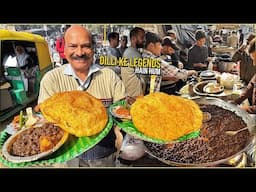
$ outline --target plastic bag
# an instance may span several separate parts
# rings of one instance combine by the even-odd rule
[[[121,150],[119,157],[123,159],[133,161],[138,159],[144,156],[145,154],[145,147],[143,141],[132,136],[128,134],[125,135],[120,151]]]

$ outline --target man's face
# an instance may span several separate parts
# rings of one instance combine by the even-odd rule
[[[169,46],[165,45],[163,46],[162,47],[162,52],[161,50],[162,54],[166,55],[167,54],[171,55],[172,54],[176,51]]]
[[[118,37],[111,39],[111,42],[114,48],[118,47],[119,43],[119,35]]]
[[[65,47],[64,52],[67,59],[72,66],[74,70],[83,71],[89,70],[90,66],[91,65],[93,61],[93,57],[94,53],[92,44],[91,37],[88,31],[74,30],[73,31],[66,34],[65,37]]]
[[[138,48],[143,48],[144,47],[145,39],[145,32],[141,31],[139,31],[139,32],[136,39],[137,39],[136,46]]]
[[[122,47],[126,47],[127,45],[127,40],[123,39],[121,39],[121,45]]]
[[[198,40],[197,41],[197,45],[201,47],[205,44],[206,40],[206,38],[202,38]]]
[[[160,42],[156,42],[158,43],[152,43],[152,47],[150,51],[155,55],[158,56],[162,55],[161,54],[162,46]]]

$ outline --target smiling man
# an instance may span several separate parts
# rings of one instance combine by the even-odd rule
[[[64,36],[65,40],[65,49],[64,49],[66,57],[69,63],[48,72],[43,78],[40,85],[40,90],[38,102],[39,104],[56,93],[67,91],[77,90],[86,91],[95,97],[101,100],[106,107],[115,102],[125,97],[125,88],[121,80],[112,69],[105,68],[98,68],[93,62],[93,54],[94,56],[92,37],[89,31],[83,27],[78,25],[72,25],[66,32]],[[114,166],[115,141],[114,131],[112,129],[109,134],[97,145],[79,157],[80,162],[80,166]]]

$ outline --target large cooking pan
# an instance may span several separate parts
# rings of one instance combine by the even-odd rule
[[[249,131],[249,136],[246,142],[246,143],[245,147],[241,150],[229,156],[229,157],[210,162],[202,163],[182,163],[161,158],[152,152],[152,150],[146,146],[146,153],[169,165],[173,166],[186,167],[212,167],[217,166],[220,164],[225,164],[236,157],[237,157],[249,149],[251,149],[255,142],[255,136],[254,132],[255,126],[255,122],[253,118],[247,113],[238,107],[234,105],[217,98],[207,97],[198,97],[193,100],[199,104],[211,105],[215,105],[224,109],[227,110],[234,112],[237,116],[241,117],[244,122],[248,127]],[[158,145],[153,143],[152,143],[154,145]],[[225,121],[225,119],[222,120]]]

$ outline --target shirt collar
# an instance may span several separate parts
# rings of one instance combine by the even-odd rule
[[[81,81],[77,76],[74,71],[74,70],[71,65],[72,64],[66,64],[66,66],[64,70],[64,74],[66,75],[70,75],[79,80],[80,81]],[[87,78],[88,80],[88,76],[89,77],[94,73],[100,70],[100,68],[94,64],[92,64],[89,69],[89,72]]]
[[[143,54],[150,57],[156,58],[159,57],[153,54],[153,53],[148,50],[144,49],[143,52]]]

